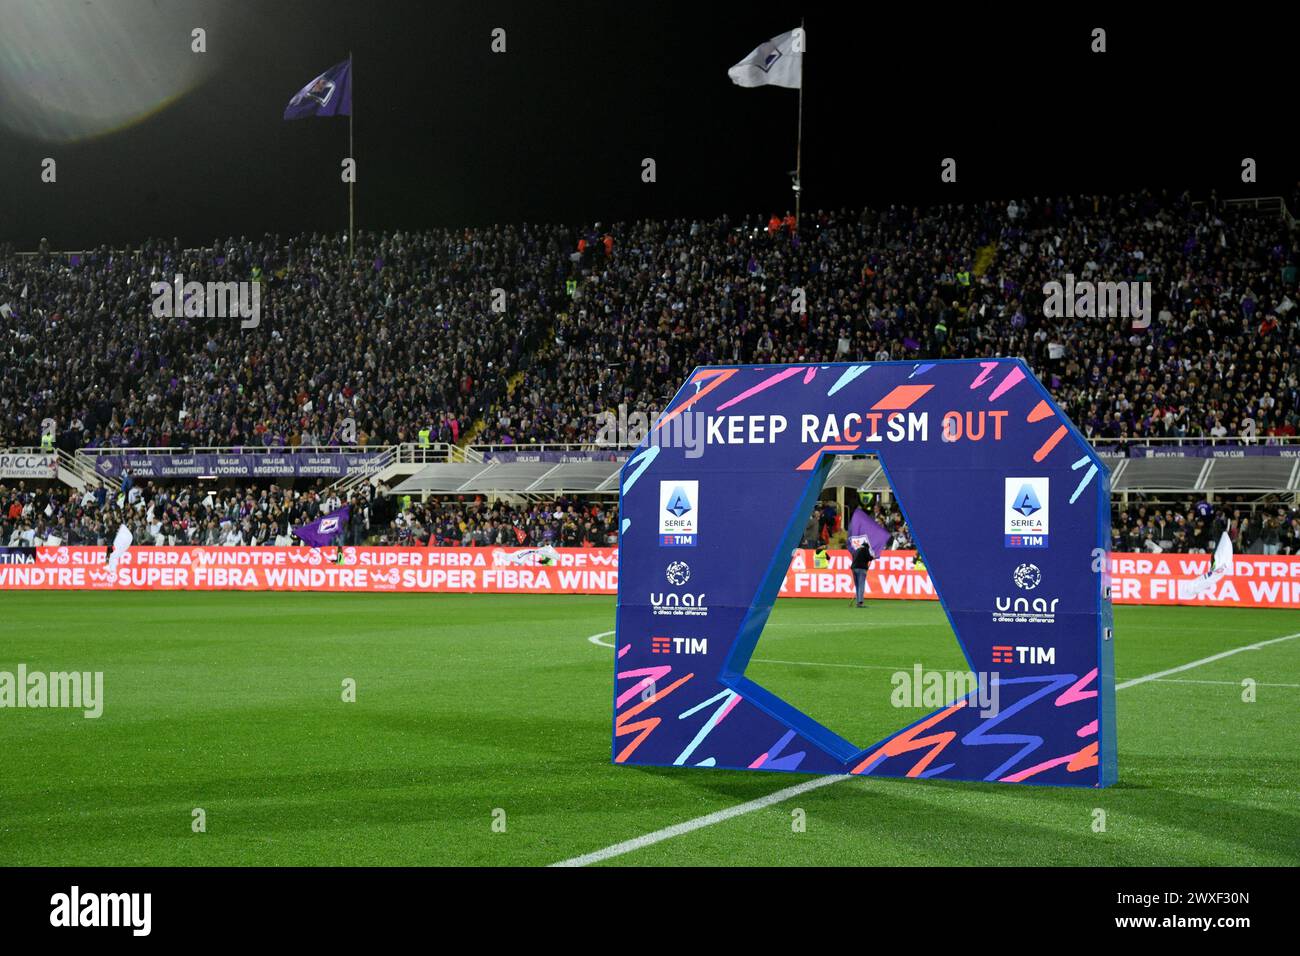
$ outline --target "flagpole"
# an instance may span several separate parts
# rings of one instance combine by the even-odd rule
[[[796,202],[795,207],[795,227],[797,232],[800,219],[802,186],[801,177],[802,116],[803,112],[804,72],[802,68],[805,53],[801,51],[800,56],[800,78],[798,112],[795,183]],[[806,49],[806,33],[804,29],[805,20],[801,18],[800,32],[801,40]]]
[[[352,190],[356,185],[356,158],[352,153],[352,115],[355,111],[355,107],[347,110],[347,156],[352,162],[352,178],[347,181],[347,254],[349,259],[353,255],[352,240],[354,236],[355,207],[352,201]],[[356,77],[356,70],[352,69],[352,53],[351,49],[347,53],[347,72],[348,94],[355,92],[354,84]],[[800,92],[801,99],[803,94],[803,89],[801,85]]]

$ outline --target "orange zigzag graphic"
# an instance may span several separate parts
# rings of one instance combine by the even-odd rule
[[[623,763],[661,722],[661,718],[653,717],[643,721],[627,724],[628,720],[657,701],[666,697],[683,684],[693,678],[694,674],[690,673],[674,682],[661,692],[656,692],[633,707],[617,716],[615,736],[619,737],[639,731],[639,735],[624,748],[615,758],[615,763]]]
[[[956,731],[947,731],[923,738],[917,738],[917,734],[924,732],[960,708],[966,706],[967,701],[963,699],[887,742],[852,769],[851,773],[856,774],[860,773],[883,754],[888,758],[933,745],[929,753],[908,771],[907,777],[918,777],[957,735]]]

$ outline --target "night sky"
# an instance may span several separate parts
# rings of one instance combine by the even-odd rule
[[[579,222],[783,211],[793,205],[788,171],[794,168],[797,90],[735,88],[725,71],[761,41],[805,22],[804,209],[901,201],[935,202],[1142,187],[1219,191],[1221,197],[1288,194],[1300,176],[1300,155],[1294,151],[1295,103],[1283,45],[1292,33],[1287,24],[1200,22],[1190,13],[1144,23],[1131,19],[1132,3],[1065,14],[982,5],[986,19],[925,3],[886,15],[866,4],[744,2],[642,3],[211,0],[193,25],[207,26],[210,76],[166,108],[122,130],[71,143],[49,143],[0,126],[0,241],[31,250],[43,235],[59,250],[163,236],[198,244],[220,236],[345,229],[348,197],[338,175],[348,136],[347,119],[281,120],[289,96],[310,79],[353,51],[357,224],[363,230],[529,221]],[[939,183],[939,161],[947,155],[958,159],[958,183]],[[1107,27],[1109,53],[1088,52],[1093,26]],[[47,155],[58,160],[58,183],[40,183],[40,162]],[[1239,182],[1243,156],[1259,160],[1259,183]],[[150,6],[152,0],[80,0],[109,8]],[[508,53],[490,52],[492,28],[506,29]],[[657,183],[640,181],[645,156],[657,160]]]

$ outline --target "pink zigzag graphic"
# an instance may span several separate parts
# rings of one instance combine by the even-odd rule
[[[1095,667],[1059,696],[1055,702],[1055,706],[1063,706],[1098,696],[1096,691],[1083,691],[1082,689],[1096,677],[1098,672]]]
[[[1025,376],[1022,369],[1017,366],[1010,371],[996,387],[989,397],[990,402],[997,400],[1001,396],[1024,380]]]
[[[797,367],[784,370],[769,377],[757,385],[750,388],[738,395],[718,406],[716,410],[720,411],[732,406],[792,376],[804,371],[804,367]]]
[[[988,379],[994,370],[998,367],[998,363],[994,362],[980,362],[982,370],[969,386],[971,390],[981,387]]]
[[[671,665],[662,665],[621,672],[616,676],[621,679],[639,676],[643,678],[619,696],[616,702],[616,709],[647,686],[657,683],[660,679],[672,671]]]

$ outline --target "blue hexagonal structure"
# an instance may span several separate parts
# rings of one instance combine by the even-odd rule
[[[1109,472],[1022,360],[996,358],[923,362],[703,367],[695,370],[622,470],[612,758],[617,763],[1105,787],[1117,780],[1112,619],[1108,578]],[[746,669],[835,455],[876,454],[889,481],[971,673],[997,686],[997,708],[975,693],[957,698],[862,749],[746,676]]]

